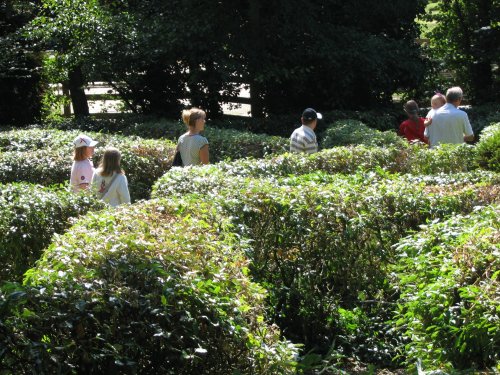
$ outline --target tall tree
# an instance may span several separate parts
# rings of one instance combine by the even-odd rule
[[[444,68],[456,72],[457,83],[465,87],[469,98],[475,103],[483,103],[500,99],[500,75],[497,68],[499,63],[500,53],[500,4],[498,0],[438,0],[433,2],[436,6],[433,12],[426,18],[435,23],[435,27],[427,35],[431,40],[430,50],[434,59],[444,63]]]

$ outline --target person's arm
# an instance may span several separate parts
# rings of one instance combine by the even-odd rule
[[[209,149],[208,144],[206,144],[202,146],[199,151],[200,160],[201,164],[209,164]]]
[[[427,127],[431,125],[432,123],[432,118],[425,118],[424,122],[424,126]]]

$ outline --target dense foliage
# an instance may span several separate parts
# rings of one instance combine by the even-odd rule
[[[342,121],[338,121],[328,127],[322,135],[322,140],[321,144],[322,148],[329,148],[337,146],[343,146],[357,144],[363,144],[367,146],[372,146],[389,147],[404,144],[404,140],[393,131],[386,131],[382,132],[371,128],[359,121],[353,120],[344,120]]]
[[[62,189],[51,189],[37,185],[32,185],[24,183],[0,185],[0,258],[2,262],[2,267],[0,271],[0,283],[7,281],[21,280],[22,274],[40,258],[43,249],[49,245],[54,233],[61,233],[71,225],[70,218],[75,218],[91,210],[98,210],[104,206],[101,202],[90,196],[84,195],[76,195]]]
[[[33,47],[21,36],[20,31],[35,15],[34,2],[18,0],[7,0],[1,2],[0,7],[0,124],[28,124],[40,117],[42,84],[40,71],[41,61],[40,57],[32,51]]]
[[[395,321],[399,329],[403,331],[407,344],[403,351],[408,365],[413,366],[419,359],[424,370],[442,368],[448,371],[478,368],[491,368],[500,364],[500,302],[499,298],[500,254],[498,245],[500,237],[499,214],[499,205],[478,208],[468,216],[457,215],[444,222],[435,222],[422,228],[418,234],[404,239],[395,247],[399,260],[394,267],[393,286],[400,294]]]
[[[212,163],[228,159],[237,159],[247,157],[260,158],[268,154],[281,153],[285,152],[289,146],[289,140],[280,137],[263,134],[255,134],[249,131],[245,131],[242,126],[237,129],[223,127],[221,122],[215,121],[212,127],[212,121],[208,121],[203,134],[209,140],[210,159]],[[130,119],[124,118],[112,120],[100,120],[92,119],[73,121],[75,120],[58,121],[50,124],[51,128],[70,130],[78,128],[84,131],[95,131],[107,133],[118,133],[125,135],[159,139],[163,137],[177,143],[178,137],[186,132],[186,126],[180,122],[162,119],[138,117],[131,117]]]
[[[0,353],[1,368],[9,373],[24,374],[32,373],[89,374],[116,373],[161,374],[292,374],[296,349],[291,344],[280,339],[278,330],[264,323],[262,303],[265,293],[261,286],[248,279],[243,245],[237,238],[224,230],[224,221],[212,227],[204,216],[210,214],[199,205],[197,218],[183,215],[181,206],[164,200],[86,216],[64,236],[56,238],[35,268],[27,274],[24,288],[14,293],[1,295],[0,307],[3,317],[0,330],[3,349]]]
[[[174,144],[164,140],[147,140],[112,133],[167,134],[174,139],[182,129],[179,123],[159,122],[117,123],[105,133],[87,132],[104,145],[110,143],[132,154],[127,167],[140,172],[162,157],[168,172],[154,184],[153,200],[106,211],[88,213],[63,235],[56,235],[33,269],[27,272],[23,286],[5,282],[0,293],[0,362],[7,373],[152,373],[291,373],[332,374],[364,363],[376,366],[458,370],[470,368],[487,369],[498,365],[497,301],[497,247],[500,177],[496,166],[498,123],[487,129],[477,145],[448,145],[431,149],[402,142],[390,133],[381,133],[352,120],[333,123],[339,137],[331,141],[355,145],[325,149],[313,155],[287,154],[226,161],[206,166],[170,169],[168,164]],[[76,130],[33,129],[0,133],[0,171],[9,178],[30,179],[29,168],[17,159],[22,158],[41,179],[49,181],[61,178],[52,169],[67,173],[69,156]],[[264,145],[279,154],[288,140],[262,136],[249,138],[238,150],[239,131],[220,131],[221,148],[238,158],[244,151],[264,155]],[[47,218],[37,204],[28,216],[33,218],[30,232],[40,230],[47,239],[68,221],[49,208]],[[6,199],[18,191],[27,200],[53,190],[5,184]],[[26,241],[26,265],[33,264],[36,246]],[[18,205],[27,206],[21,198],[6,206],[5,217]],[[82,127],[99,131],[100,122],[84,121]],[[61,196],[79,200],[87,197],[61,192]],[[55,164],[35,163],[44,155]],[[449,251],[463,255],[470,249],[473,256],[462,259]],[[299,358],[296,347],[285,339],[304,346]],[[421,275],[422,282],[415,288],[413,274]],[[433,307],[438,297],[447,303]],[[456,302],[461,310],[446,310]],[[24,269],[8,277],[13,281]],[[53,225],[44,225],[54,215]],[[468,229],[475,220],[482,223]],[[148,162],[142,166],[141,154]],[[25,233],[18,230],[16,240]],[[217,130],[210,136],[217,140]]]
[[[363,108],[391,102],[393,92],[417,87],[425,72],[425,65],[419,46],[413,41],[419,33],[414,18],[424,10],[425,1],[406,0],[388,4],[359,0],[353,3],[305,1],[218,1],[201,5],[194,1],[81,1],[42,0],[37,19],[32,23],[28,33],[32,39],[53,49],[61,70],[66,71],[69,78],[76,73],[83,83],[93,80],[102,80],[112,84],[131,111],[176,116],[186,98],[194,105],[204,107],[213,118],[221,116],[221,102],[237,95],[241,83],[250,88],[253,115],[258,118],[271,113],[284,113],[311,105],[327,108]]]
[[[491,170],[495,171],[500,172],[500,123],[496,123],[484,129],[479,142],[476,147],[477,147],[478,162],[481,167]]]
[[[80,133],[76,131],[66,131],[36,129],[20,130],[15,130],[0,132],[0,183],[23,181],[47,185],[65,183],[69,180],[71,168],[73,151],[73,139]],[[125,171],[129,184],[129,189],[133,200],[148,198],[154,182],[170,168],[172,162],[175,146],[172,142],[161,140],[149,140],[137,137],[127,137],[116,135],[109,135],[94,133],[87,133],[99,142],[93,160],[96,167],[106,146],[113,146],[119,149],[122,155],[122,167]]]
[[[498,65],[500,53],[500,40],[498,4],[496,1],[454,0],[434,0],[429,2],[428,13],[424,19],[431,22],[431,26],[424,36],[430,39],[429,56],[439,64],[437,74],[442,70],[453,71],[454,84],[459,84],[464,87],[467,97],[474,103],[498,102],[500,87],[500,75],[494,67]]]
[[[409,230],[416,230],[421,223],[450,215],[454,212],[469,212],[473,206],[497,200],[499,178],[495,173],[478,172],[457,174],[462,168],[460,161],[447,167],[446,171],[456,175],[416,176],[393,176],[377,167],[374,172],[360,172],[351,176],[332,175],[325,173],[300,174],[306,173],[305,163],[293,163],[292,154],[270,160],[238,162],[188,170],[173,169],[156,183],[153,196],[181,197],[193,194],[197,200],[210,202],[222,214],[231,218],[241,234],[251,239],[252,249],[250,253],[252,275],[269,289],[270,318],[279,324],[286,336],[324,354],[334,341],[336,352],[388,365],[401,342],[383,322],[390,317],[385,309],[387,304],[393,303],[386,282],[387,267],[395,256],[391,246]],[[328,168],[344,155],[327,150],[308,158],[310,168]],[[455,149],[440,149],[420,163],[436,164],[447,165]],[[356,159],[347,158],[355,166],[346,172],[352,172],[359,164]],[[312,164],[317,156],[323,156],[323,164]],[[422,165],[422,169],[433,169]]]

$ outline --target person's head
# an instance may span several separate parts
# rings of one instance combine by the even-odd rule
[[[441,107],[446,104],[446,100],[445,96],[440,93],[436,93],[431,99],[431,108],[435,110]]]
[[[193,131],[200,132],[204,130],[205,123],[206,117],[206,113],[202,110],[198,108],[192,108],[187,110],[183,110],[182,115],[183,122],[187,125],[190,130]]]
[[[74,139],[73,143],[74,147],[74,151],[73,160],[76,161],[81,161],[90,158],[94,153],[94,148],[98,143],[98,142],[85,135],[79,135]]]
[[[108,147],[104,152],[98,169],[99,173],[103,176],[110,176],[115,172],[119,174],[123,174],[123,171],[120,166],[121,159],[121,155],[118,149],[112,147]]]
[[[404,109],[407,114],[409,118],[414,118],[418,117],[418,113],[419,109],[417,102],[413,100],[410,100],[406,102],[404,106]]]
[[[463,92],[461,88],[457,86],[458,87],[452,87],[447,90],[446,97],[446,101],[457,106],[459,105],[463,97]]]
[[[302,124],[307,126],[313,129],[314,130],[317,124],[317,120],[322,118],[322,114],[318,112],[311,108],[308,108],[303,111],[301,119]]]

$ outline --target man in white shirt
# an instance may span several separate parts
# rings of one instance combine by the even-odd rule
[[[322,114],[317,112],[313,108],[308,108],[304,110],[301,118],[302,126],[294,130],[290,138],[290,152],[305,153],[310,154],[314,153],[318,151],[318,145],[315,133],[314,131],[316,127],[318,119],[322,119]]]
[[[425,130],[424,136],[429,139],[429,144],[431,148],[443,143],[456,144],[464,143],[466,141],[472,141],[474,137],[473,131],[467,115],[468,114],[458,108],[463,98],[463,90],[459,87],[453,87],[447,90],[446,97],[446,104],[438,109],[433,116],[431,124]]]

